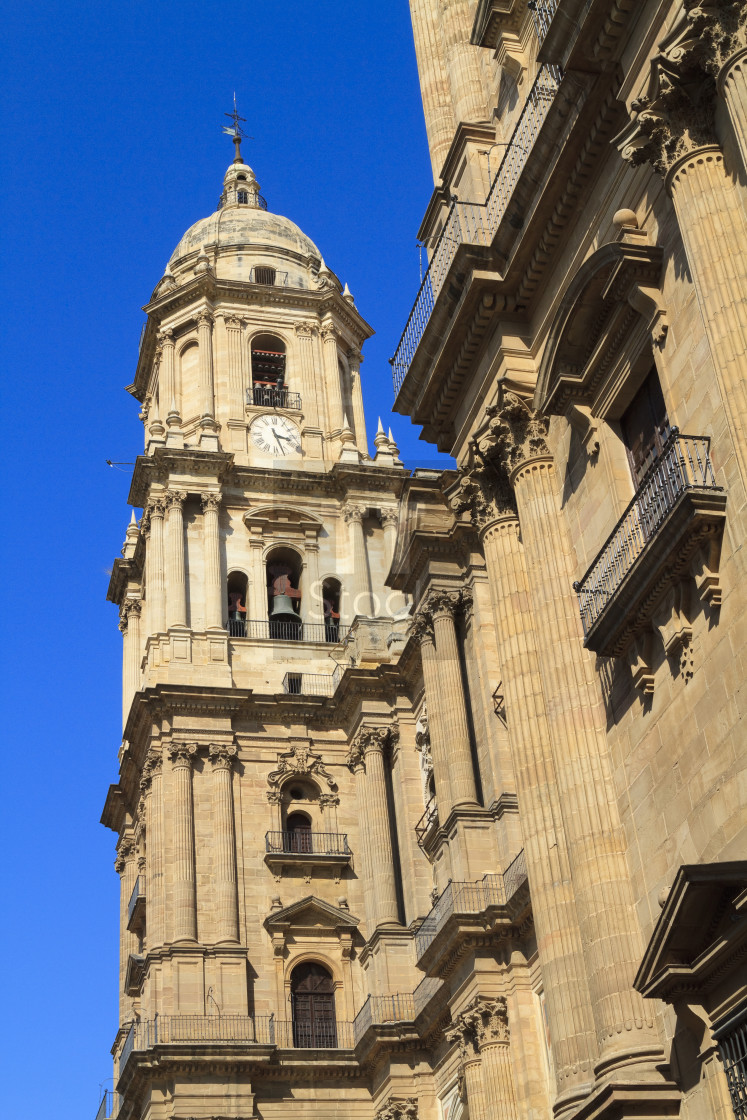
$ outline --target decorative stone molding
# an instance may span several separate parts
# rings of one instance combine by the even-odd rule
[[[301,339],[309,340],[319,332],[318,325],[300,321],[294,324],[294,329],[297,336]]]
[[[336,792],[337,786],[332,776],[325,768],[320,755],[312,751],[307,745],[295,745],[288,751],[277,755],[277,768],[268,775],[268,784],[271,788],[268,794],[268,800],[273,793],[279,794],[281,784],[290,777],[312,776],[323,779],[331,791]]]
[[[482,466],[475,465],[469,469],[460,468],[455,488],[450,491],[448,498],[451,509],[456,513],[468,512],[473,525],[478,531],[483,530],[496,521],[504,518],[517,516],[514,497],[504,472],[496,469],[489,464]]]
[[[343,518],[346,523],[356,522],[358,523],[362,523],[364,512],[364,508],[358,505],[353,504],[345,506],[343,510]]]
[[[371,727],[365,727],[361,729],[350,746],[347,757],[347,763],[351,770],[365,769],[365,758],[368,753],[376,751],[383,753],[387,746],[393,747],[399,739],[399,731],[396,723],[387,726]]]
[[[186,767],[190,768],[198,749],[198,744],[193,742],[176,742],[169,745],[168,752],[173,768]]]
[[[397,509],[382,509],[380,512],[380,520],[383,528],[390,526],[397,527],[399,522],[399,515]]]
[[[132,615],[139,617],[141,613],[142,603],[141,599],[128,598],[123,601],[120,609],[119,618],[119,628],[122,633],[126,632],[128,628],[129,620]]]
[[[203,513],[210,511],[217,511],[221,505],[222,496],[217,493],[203,492],[200,496]]]
[[[173,508],[181,508],[186,500],[188,494],[184,491],[172,490],[166,490],[164,497],[167,510],[171,510]]]
[[[533,408],[516,393],[509,390],[503,390],[499,402],[486,408],[485,413],[488,420],[487,427],[478,438],[478,450],[485,459],[499,459],[509,476],[520,467],[531,461],[550,457],[550,451],[545,439],[549,426],[549,419]]]
[[[432,620],[427,611],[421,609],[413,618],[410,624],[409,634],[419,642],[427,641],[434,642],[434,636]]]
[[[401,1098],[389,1097],[384,1105],[377,1110],[374,1116],[374,1120],[418,1120],[418,1097]]]
[[[233,766],[237,753],[237,749],[235,745],[216,744],[209,746],[208,757],[213,769],[220,770],[231,770]]]

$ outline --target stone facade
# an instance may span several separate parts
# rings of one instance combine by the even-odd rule
[[[226,174],[221,209],[185,233],[151,299],[132,394],[141,402],[146,441],[129,494],[134,514],[109,586],[123,633],[123,744],[102,820],[115,831],[121,888],[120,1025],[114,1044],[116,1114],[125,1118],[439,1120],[730,1116],[747,1016],[747,823],[744,752],[747,294],[747,112],[744,5],[633,4],[616,0],[410,0],[435,188],[420,231],[431,264],[393,359],[396,406],[457,461],[456,471],[406,470],[381,425],[368,451],[360,389],[362,348],[371,330],[314,245],[288,220],[268,212],[240,151]]]

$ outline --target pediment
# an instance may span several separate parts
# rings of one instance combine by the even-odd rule
[[[327,930],[332,933],[346,930],[352,933],[357,929],[359,919],[350,914],[348,910],[336,907],[325,901],[314,896],[307,897],[286,907],[273,911],[265,920],[264,924],[268,932],[286,932],[293,929],[304,929]]]
[[[308,511],[291,506],[274,503],[255,507],[244,514],[243,520],[248,529],[255,527],[263,531],[267,529],[281,531],[285,534],[294,532],[304,534],[311,532],[318,534],[323,530],[323,522]]]

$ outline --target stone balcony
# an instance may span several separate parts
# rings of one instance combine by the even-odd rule
[[[346,834],[326,833],[303,829],[294,831],[267,831],[265,838],[266,853],[264,862],[277,875],[287,868],[301,869],[306,875],[310,875],[315,868],[331,867],[339,877],[343,868],[351,864],[352,854]]]

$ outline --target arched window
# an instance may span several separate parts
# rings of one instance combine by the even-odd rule
[[[323,606],[324,610],[325,641],[337,643],[339,641],[340,619],[341,585],[338,579],[330,578],[324,581],[322,587]]]
[[[291,998],[294,1046],[320,1048],[337,1046],[337,1038],[333,978],[327,969],[315,962],[305,962],[295,967],[291,975]]]
[[[280,548],[274,550],[269,556],[266,563],[268,598],[268,615],[270,630],[269,637],[280,640],[301,640],[301,620],[300,616],[301,592],[299,588],[301,568],[300,556],[290,549]]]
[[[285,399],[286,353],[285,344],[276,336],[265,334],[254,337],[251,344],[252,403],[268,407],[283,407]]]
[[[285,850],[297,853],[312,853],[312,837],[311,822],[308,816],[302,812],[294,811],[287,816],[286,829],[287,834]]]
[[[228,575],[227,588],[227,627],[230,637],[246,637],[246,620],[247,576],[239,572],[233,572]]]

